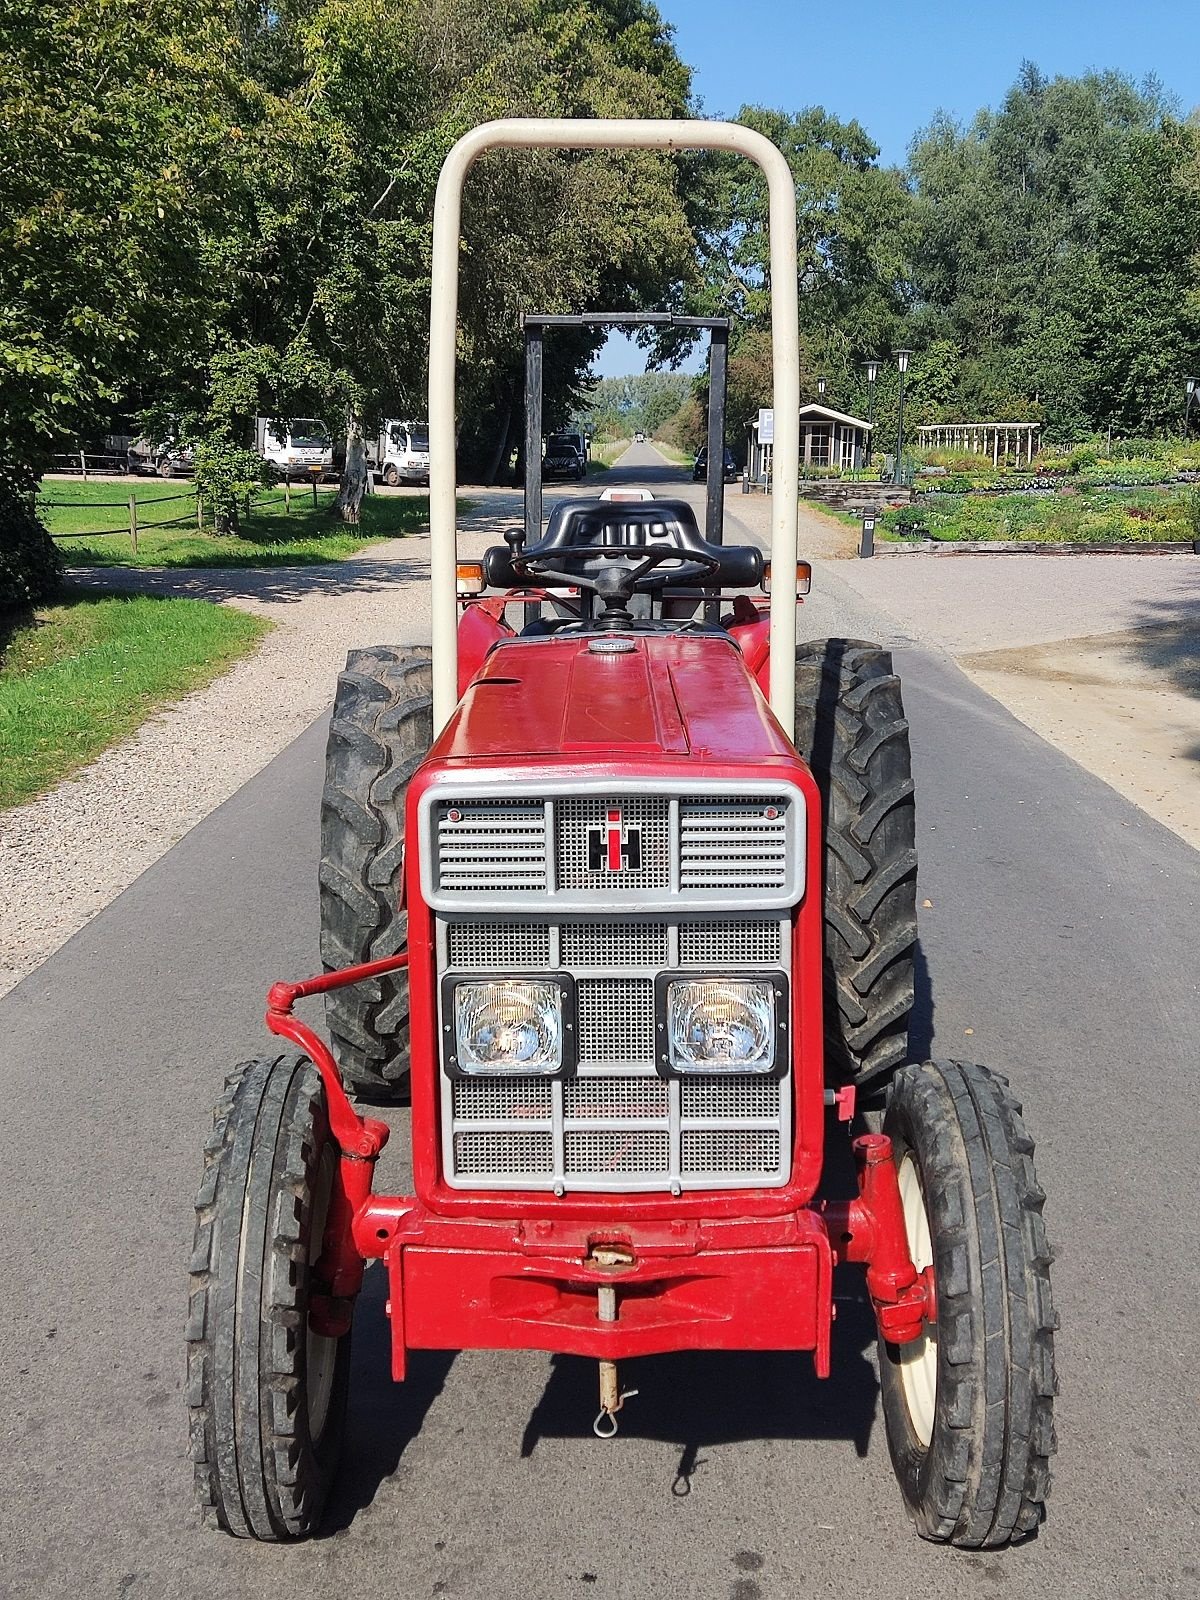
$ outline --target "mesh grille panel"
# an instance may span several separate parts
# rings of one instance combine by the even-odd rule
[[[552,1086],[548,1080],[528,1077],[507,1077],[492,1079],[456,1079],[452,1085],[453,1115],[460,1120],[517,1120],[529,1118],[550,1118],[552,1111]]]
[[[454,1156],[456,1173],[465,1176],[510,1176],[516,1174],[551,1174],[553,1170],[553,1141],[551,1132],[506,1132],[459,1132],[454,1135]]]
[[[669,1098],[667,1083],[658,1077],[597,1076],[568,1080],[564,1086],[564,1116],[569,1120],[573,1118],[607,1119],[667,1117]]]
[[[682,1137],[682,1173],[705,1173],[717,1175],[732,1175],[775,1172],[779,1167],[780,1145],[779,1131],[775,1129],[724,1131],[684,1130]]]
[[[782,960],[781,924],[767,919],[715,920],[708,922],[683,923],[680,927],[680,963],[686,965],[780,965]]]
[[[687,1079],[682,1081],[681,1114],[686,1119],[698,1120],[717,1119],[777,1119],[780,1113],[780,1082],[774,1079],[767,1080],[748,1076],[736,1076],[727,1078]]]
[[[579,1058],[581,1062],[616,1065],[628,1063],[652,1065],[654,1058],[654,996],[652,979],[608,979],[580,980],[577,986],[579,1015],[578,1030]]]
[[[576,796],[555,801],[557,881],[561,888],[606,890],[665,889],[670,887],[669,802],[664,796]],[[625,864],[618,874],[603,865],[592,871],[588,853],[598,848],[606,860],[610,810],[619,813]],[[632,865],[632,851],[636,850],[637,866]]]
[[[667,927],[665,923],[633,923],[614,920],[602,920],[583,924],[564,924],[561,931],[562,963],[568,967],[614,967],[633,966],[662,967],[667,964]]]
[[[680,888],[685,889],[755,887],[764,889],[782,887],[787,883],[787,799],[781,796],[760,798],[686,798],[680,803]]]
[[[544,804],[540,799],[503,798],[438,801],[435,810],[439,888],[446,892],[543,890],[547,888],[547,847]]]
[[[567,1132],[565,1136],[565,1171],[569,1174],[602,1173],[644,1174],[669,1171],[669,1138],[665,1129],[661,1131],[625,1131]]]
[[[523,972],[547,970],[550,964],[550,930],[548,925],[512,921],[500,924],[451,924],[448,929],[448,949],[451,966],[474,970],[496,972],[510,971]]]

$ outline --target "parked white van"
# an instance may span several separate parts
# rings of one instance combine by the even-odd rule
[[[272,419],[260,417],[256,419],[256,443],[259,454],[274,466],[280,477],[290,480],[320,478],[333,472],[333,441],[324,420],[313,418],[294,419],[291,424],[291,431],[282,436],[276,430],[277,425]]]
[[[429,440],[428,423],[421,421],[388,420],[383,425],[377,438],[367,444],[368,463],[373,473],[389,486],[405,483],[422,483],[427,485],[429,481]]]

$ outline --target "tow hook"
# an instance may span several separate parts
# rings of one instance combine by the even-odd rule
[[[626,1400],[639,1393],[636,1389],[621,1391],[616,1363],[603,1359],[599,1363],[599,1387],[600,1409],[593,1423],[593,1432],[600,1439],[610,1439],[618,1433],[618,1415]],[[619,1244],[599,1244],[593,1246],[586,1260],[588,1265],[613,1274],[630,1269],[636,1262],[631,1248]],[[600,1284],[597,1290],[597,1319],[603,1323],[615,1323],[618,1319],[617,1291],[615,1284]]]

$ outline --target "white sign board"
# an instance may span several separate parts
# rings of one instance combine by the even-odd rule
[[[760,445],[767,444],[773,444],[774,430],[774,413],[772,408],[764,408],[759,410],[758,417],[758,440]]]

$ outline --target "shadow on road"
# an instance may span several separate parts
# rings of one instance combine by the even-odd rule
[[[397,1384],[391,1377],[390,1320],[385,1312],[387,1273],[379,1264],[373,1264],[367,1272],[356,1310],[347,1421],[341,1464],[319,1536],[328,1538],[347,1530],[359,1512],[372,1503],[380,1487],[396,1470],[405,1449],[420,1432],[429,1410],[443,1389],[455,1357],[455,1352],[410,1351],[407,1381]]]
[[[386,560],[367,557],[353,557],[341,562],[317,565],[252,568],[72,568],[68,576],[75,591],[149,594],[162,597],[213,600],[253,600],[270,604],[296,603],[316,595],[331,597],[393,590],[403,583],[428,578],[428,561],[414,558]]]

